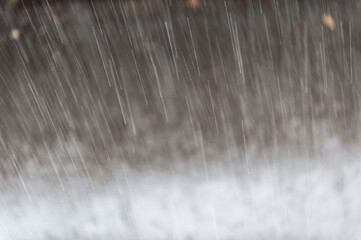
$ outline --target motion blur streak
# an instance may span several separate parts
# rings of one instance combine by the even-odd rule
[[[7,0],[0,5],[0,239],[302,239],[361,239],[361,212],[359,190],[361,183],[360,119],[361,61],[361,2],[354,0],[347,1],[227,0],[190,1],[162,0],[107,0],[27,1]]]

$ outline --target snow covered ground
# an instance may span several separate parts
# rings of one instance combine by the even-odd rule
[[[0,239],[180,239],[359,239],[361,235],[361,214],[359,189],[361,185],[361,155],[359,151],[338,152],[325,154],[319,158],[328,158],[324,162],[314,159],[293,159],[293,163],[273,164],[254,167],[241,166],[237,170],[223,169],[218,166],[208,166],[208,175],[200,168],[197,174],[188,174],[173,172],[137,172],[124,165],[115,171],[117,176],[116,180],[102,182],[92,186],[86,179],[64,183],[63,187],[55,183],[33,184],[27,181],[26,189],[20,189],[16,192],[3,186],[1,190],[0,215]]]

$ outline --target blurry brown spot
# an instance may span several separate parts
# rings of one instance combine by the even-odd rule
[[[0,37],[0,43],[5,43],[6,39],[7,41],[7,36],[5,34],[1,34]]]
[[[10,34],[10,39],[14,40],[18,40],[20,37],[21,33],[19,29],[16,28],[12,30]]]
[[[186,0],[185,2],[186,6],[192,8],[196,8],[200,6],[201,4],[200,0]]]
[[[335,26],[335,22],[331,15],[327,14],[324,14],[322,18],[322,20],[325,25],[332,30],[334,30]]]
[[[24,9],[22,9],[19,14],[19,22],[21,26],[26,26],[29,22],[28,16],[27,15]]]

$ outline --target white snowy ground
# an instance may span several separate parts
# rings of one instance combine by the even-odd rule
[[[43,183],[44,187],[37,183],[24,182],[26,187],[15,192],[4,185],[0,191],[0,239],[147,239],[336,239],[361,239],[361,151],[342,151],[336,148],[316,159],[292,159],[292,161],[280,161],[276,164],[260,164],[256,167],[241,167],[239,171],[232,171],[209,165],[209,175],[204,174],[204,169],[199,169],[199,174],[182,174],[178,172],[164,171],[137,172],[125,166],[116,171],[117,180],[95,185],[93,189],[86,179],[64,183],[64,188],[54,183],[53,190],[50,183]]]

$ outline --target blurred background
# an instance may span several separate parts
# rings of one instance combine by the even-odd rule
[[[361,186],[360,116],[361,36],[360,20],[361,4],[358,0],[345,1],[327,0],[99,0],[1,0],[0,8],[0,239],[360,239],[361,214],[359,190]]]

